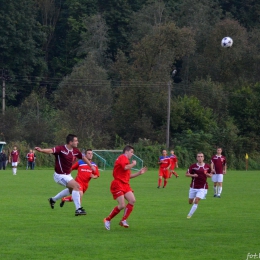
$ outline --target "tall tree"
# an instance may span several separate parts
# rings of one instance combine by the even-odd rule
[[[9,84],[7,91],[7,101],[16,106],[25,96],[29,95],[33,88],[37,83],[42,75],[46,67],[44,60],[44,56],[41,47],[45,38],[45,36],[36,20],[36,11],[33,0],[11,0],[5,2],[1,1],[0,10],[0,67],[5,68],[9,70],[9,74],[12,78],[14,84]]]

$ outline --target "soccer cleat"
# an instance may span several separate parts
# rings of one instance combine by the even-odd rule
[[[221,196],[219,195],[217,195],[217,198],[221,198]]]
[[[51,208],[54,209],[55,201],[51,198],[48,199],[48,200]]]
[[[60,203],[60,207],[63,207],[65,203],[65,199],[64,201],[63,197]]]
[[[128,228],[129,226],[129,225],[126,220],[123,220],[119,222],[119,225],[123,227]]]
[[[176,175],[176,178],[180,177],[178,176],[180,175]]]
[[[165,186],[162,187],[165,188]]]
[[[188,214],[187,219],[189,219],[193,216],[189,215]]]
[[[214,197],[217,197],[216,193],[215,195],[214,193]]]
[[[156,187],[159,189],[160,187],[161,186]]]
[[[110,230],[110,220],[109,222],[106,218],[103,220],[105,228],[108,230]]]
[[[75,216],[86,215],[86,212],[83,208],[83,207],[79,208],[75,211]]]

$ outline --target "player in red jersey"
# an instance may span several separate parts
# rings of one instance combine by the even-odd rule
[[[191,177],[192,179],[190,186],[189,195],[189,204],[193,204],[193,205],[187,217],[187,218],[191,218],[193,214],[196,210],[198,206],[199,201],[204,198],[205,194],[205,190],[207,183],[207,177],[211,177],[212,176],[211,172],[211,168],[210,165],[204,163],[204,154],[200,152],[197,155],[197,163],[191,165],[186,173],[186,177]]]
[[[117,200],[118,204],[104,220],[105,229],[110,230],[110,223],[113,218],[124,208],[124,214],[119,224],[120,225],[126,228],[130,227],[126,221],[133,209],[135,201],[135,197],[131,188],[129,184],[130,179],[138,176],[143,174],[148,170],[145,166],[136,173],[131,174],[131,169],[136,165],[136,161],[134,159],[130,164],[130,160],[134,153],[134,148],[128,144],[123,150],[123,154],[118,157],[115,162],[113,171],[113,175],[114,179],[111,183],[110,190],[112,194],[114,199]],[[129,203],[125,206],[125,200]]]
[[[160,188],[162,182],[162,178],[164,178],[164,183],[163,188],[165,188],[166,187],[169,176],[169,170],[171,166],[171,162],[170,157],[167,156],[167,152],[166,150],[162,150],[162,156],[159,157],[159,162],[158,160],[159,168],[159,175],[158,184],[157,188]]]
[[[93,152],[92,149],[87,149],[86,154],[87,159],[88,159],[95,168],[95,172],[93,172],[92,168],[82,160],[80,160],[74,163],[72,167],[72,170],[78,170],[77,176],[76,176],[75,180],[80,186],[80,198],[82,202],[83,193],[84,194],[88,188],[90,180],[92,179],[96,179],[100,176],[99,172],[98,167],[92,160],[93,156]],[[59,207],[63,207],[65,202],[72,202],[73,200],[72,196],[63,197]]]
[[[216,197],[220,198],[220,196],[222,192],[223,174],[226,174],[227,170],[227,168],[226,157],[222,155],[222,148],[218,147],[217,150],[217,154],[212,157],[211,160],[211,169],[213,173],[212,180],[214,183],[214,197]]]
[[[174,154],[174,150],[171,150],[170,153],[171,153],[170,158],[171,162],[170,173],[169,178],[171,178],[173,174],[174,176],[175,174],[176,179],[177,178],[180,176],[174,171],[176,166],[177,169],[178,167],[178,159],[176,155]]]
[[[95,168],[85,156],[83,156],[77,147],[78,143],[78,139],[76,135],[69,134],[66,138],[66,145],[57,146],[53,148],[49,148],[43,149],[39,147],[35,147],[35,151],[42,152],[48,154],[53,154],[55,157],[55,166],[54,181],[59,184],[68,188],[63,190],[55,196],[48,199],[50,205],[53,210],[55,203],[58,199],[61,199],[71,193],[72,195],[73,201],[76,207],[75,216],[82,215],[86,215],[85,210],[81,206],[79,187],[79,184],[75,181],[71,175],[71,169],[74,156],[79,159],[81,159],[85,162],[91,167],[94,172]]]
[[[33,150],[29,150],[29,154],[28,152],[26,156],[27,160],[27,163],[28,169],[31,168],[29,169],[33,170],[33,165],[35,158],[35,154],[34,156]]]
[[[14,148],[9,157],[9,163],[11,163],[12,167],[13,175],[16,175],[17,173],[17,167],[19,163],[19,153],[16,146],[14,146]]]

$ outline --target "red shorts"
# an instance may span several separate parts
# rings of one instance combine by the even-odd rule
[[[88,188],[88,183],[84,183],[78,182],[78,183],[80,187],[80,189],[78,189],[84,193],[85,193]]]
[[[160,168],[159,170],[159,174],[160,178],[161,176],[165,179],[168,179],[169,177],[169,170],[167,169]]]
[[[126,194],[126,193],[131,191],[132,193],[133,191],[128,183],[127,184],[122,182],[118,180],[113,180],[111,183],[110,190],[112,194],[114,199],[116,200],[119,196]]]

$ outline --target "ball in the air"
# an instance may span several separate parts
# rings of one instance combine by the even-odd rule
[[[231,37],[224,37],[221,42],[221,46],[225,48],[231,47],[233,45],[233,41]]]

